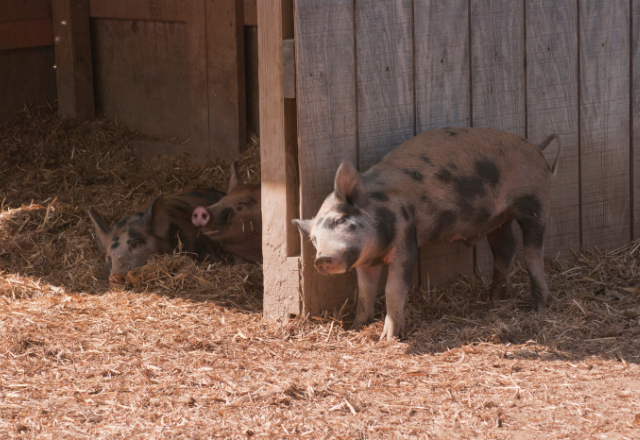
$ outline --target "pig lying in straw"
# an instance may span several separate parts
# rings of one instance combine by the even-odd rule
[[[524,256],[529,270],[534,308],[543,309],[549,304],[549,293],[544,279],[543,239],[550,208],[550,183],[557,166],[561,149],[557,135],[551,135],[539,146],[519,136],[487,128],[444,128],[426,132],[405,142],[386,155],[379,163],[361,175],[349,161],[342,162],[336,174],[333,193],[328,195],[316,216],[310,220],[293,220],[303,235],[309,236],[317,250],[315,265],[320,274],[343,273],[355,267],[358,280],[358,305],[353,328],[358,329],[373,320],[375,297],[383,263],[390,268],[385,292],[387,313],[381,338],[391,339],[404,334],[404,305],[419,247],[429,243],[461,240],[470,247],[486,235],[495,259],[490,298],[505,298],[509,289],[509,275],[516,244],[511,225],[514,218],[523,232]],[[558,139],[557,153],[553,166],[549,167],[541,152],[553,139]]]
[[[126,273],[135,268],[145,265],[151,255],[170,253],[181,243],[183,251],[194,254],[201,259],[209,255],[215,260],[219,259],[218,246],[206,237],[199,234],[198,230],[191,222],[191,215],[196,206],[214,203],[221,199],[224,193],[211,189],[195,189],[190,191],[164,197],[161,195],[154,200],[144,212],[125,217],[112,228],[108,227],[92,207],[87,211],[95,227],[95,232],[99,250],[105,254],[105,270],[111,282],[123,282]]]
[[[260,185],[244,184],[239,177],[236,168],[235,160],[231,166],[231,176],[228,194],[216,203],[206,207],[202,206],[198,207],[192,213],[192,224],[200,228],[204,234],[221,245],[234,256],[236,262],[262,262],[262,226],[261,203],[261,190]]]

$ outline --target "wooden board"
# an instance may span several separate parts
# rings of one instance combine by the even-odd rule
[[[353,1],[349,0],[331,0],[320,2],[313,0],[296,0],[296,39],[297,75],[298,137],[301,195],[301,217],[307,219],[314,217],[324,199],[333,189],[335,172],[343,159],[357,160],[356,78]],[[306,238],[302,247],[302,284],[306,312],[315,314],[322,310],[341,306],[347,298],[353,298],[355,286],[355,275],[351,273],[332,277],[321,277],[314,268],[315,250]],[[264,90],[261,82],[261,95]],[[263,134],[265,129],[261,123]]]
[[[472,126],[489,127],[526,136],[525,122],[524,12],[523,3],[519,0],[471,0],[471,39],[472,67],[471,78],[472,100]],[[492,276],[493,258],[487,241],[483,240],[477,246],[477,265],[484,276]],[[520,233],[516,225],[514,232]],[[522,239],[516,238],[520,244]]]
[[[293,27],[292,2],[285,0],[261,0],[258,5],[258,22],[260,100],[261,152],[264,281],[264,300],[263,313],[266,318],[288,317],[292,314],[299,315],[302,311],[302,303],[300,293],[300,257],[289,257],[287,233],[287,223],[291,215],[292,206],[289,191],[296,187],[295,180],[296,170],[290,166],[292,159],[291,151],[295,149],[295,112],[293,122],[290,108],[286,110],[282,80],[282,40],[291,36]]]
[[[27,1],[23,0],[2,0],[0,3],[0,23],[47,19],[52,17],[52,7],[51,0],[31,0]]]
[[[228,161],[235,159],[246,147],[246,113],[244,53],[243,2],[235,0],[218,0],[214,2],[206,2],[206,20],[208,85],[209,107],[209,152],[210,158],[218,157]]]
[[[135,20],[168,21],[173,21],[186,22],[188,17],[188,11],[183,0],[89,0],[89,13],[92,18],[105,18]]]
[[[581,154],[582,216],[582,239],[584,248],[596,247],[602,250],[612,250],[627,243],[630,238],[630,125],[629,116],[630,106],[629,91],[630,18],[629,1],[617,0],[580,0],[579,10],[580,28],[579,54],[580,58],[580,120]]]
[[[561,0],[528,0],[526,13],[527,93],[527,137],[538,144],[553,132],[560,136],[562,144],[562,154],[557,173],[552,184],[551,213],[545,236],[545,252],[547,259],[559,256],[564,259],[572,257],[571,250],[578,251],[580,247],[579,167],[578,87],[577,4]],[[555,158],[557,145],[554,141],[543,153],[551,166]]]
[[[248,130],[260,136],[259,117],[259,82],[258,73],[259,69],[258,58],[258,33],[257,26],[245,26],[244,30],[245,36],[245,79],[246,101],[247,127]]]
[[[97,112],[151,136],[174,137],[186,139],[190,138],[188,111],[187,32],[186,23],[103,19],[92,19],[92,35]]]
[[[56,98],[56,76],[53,67],[55,63],[54,46],[44,46],[23,49],[7,50],[0,51],[0,91],[0,121],[7,119],[15,112],[23,109],[25,105],[48,108],[53,104]]]
[[[88,9],[88,0],[53,0],[52,5],[55,42],[58,107],[59,114],[65,117],[82,121],[95,119],[95,111],[91,49],[90,31]]]
[[[469,51],[468,0],[457,0],[446,2],[435,0],[415,0],[414,24],[415,28],[415,77],[416,99],[416,130],[418,134],[439,127],[469,126],[470,120]],[[471,248],[458,244],[434,244],[421,249],[421,259],[422,283],[442,283],[457,277],[460,273],[471,274],[473,265]]]
[[[364,171],[379,162],[386,153],[414,135],[413,47],[412,34],[412,0],[394,0],[381,2],[377,0],[356,1],[356,14],[357,80],[359,159],[359,169]]]
[[[24,21],[0,23],[0,50],[15,49],[51,45],[54,43],[53,34],[53,23],[51,18],[34,20]]]
[[[632,167],[631,184],[632,221],[631,225],[632,229],[632,239],[637,240],[640,236],[640,69],[640,0],[632,0],[631,4],[632,12],[631,18],[632,34],[631,72],[632,72],[630,97],[631,101],[631,122],[632,126],[631,139],[631,151],[632,155],[631,160]]]

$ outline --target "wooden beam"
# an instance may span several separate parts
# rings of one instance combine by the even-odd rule
[[[56,63],[57,68],[58,110],[59,114],[66,117],[79,120],[94,120],[95,114],[89,21],[88,0],[53,0],[53,17],[55,41]]]
[[[51,18],[44,19],[14,22],[10,22],[0,23],[0,50],[14,49],[52,45],[54,43],[53,34],[53,23]]]
[[[217,0],[213,2],[206,1],[206,20],[209,114],[209,134],[210,158],[217,157],[230,161],[236,158],[246,147],[246,113],[244,51],[243,0]]]
[[[244,26],[257,26],[257,0],[244,0]]]
[[[291,14],[292,1],[288,0],[261,0],[258,5],[257,13],[258,21],[260,107],[262,191],[264,295],[263,313],[266,318],[288,317],[302,312],[302,303],[300,295],[300,257],[293,256],[295,249],[289,247],[288,234],[291,216],[296,210],[292,203],[291,190],[295,188],[295,181],[297,177],[295,159],[295,107],[291,106],[292,102],[285,103],[283,83],[282,46],[283,39],[293,35],[293,20]]]
[[[2,0],[0,3],[0,23],[37,20],[47,19],[52,17],[52,9],[51,0],[31,0],[27,1],[23,0]]]

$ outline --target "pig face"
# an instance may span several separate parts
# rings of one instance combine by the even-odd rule
[[[225,244],[234,243],[242,243],[252,236],[261,235],[261,208],[260,185],[243,184],[238,176],[235,161],[231,166],[231,176],[229,189],[227,195],[211,206],[205,207],[198,207],[193,211],[192,222],[196,227],[200,227],[205,234],[211,239]]]
[[[166,239],[170,234],[170,219],[163,202],[163,195],[155,199],[145,212],[136,214],[123,218],[113,228],[109,228],[92,207],[88,211],[90,217],[95,226],[95,232],[99,250],[105,254],[105,270],[111,281],[122,281],[128,271],[146,264],[151,255],[171,252],[170,245]]]
[[[361,176],[350,162],[343,162],[337,172],[334,185],[334,192],[327,196],[316,217],[310,220],[292,220],[304,236],[308,236],[316,249],[315,267],[322,274],[332,274],[343,273],[355,267],[369,264],[376,253],[378,246],[378,239],[374,222],[365,209],[369,203],[367,188]]]

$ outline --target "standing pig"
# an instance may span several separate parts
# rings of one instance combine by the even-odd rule
[[[261,192],[260,185],[243,184],[238,176],[235,160],[231,166],[231,174],[229,190],[226,196],[216,203],[206,207],[200,206],[193,211],[192,220],[193,225],[202,229],[203,233],[207,235],[213,240],[219,243],[235,257],[237,262],[247,261],[252,262],[262,262],[262,237]]]
[[[558,135],[551,135],[539,146],[517,135],[486,128],[445,128],[425,132],[405,142],[386,155],[381,162],[361,175],[348,160],[341,164],[336,174],[333,193],[328,195],[316,216],[310,220],[293,220],[303,235],[309,236],[317,250],[315,265],[320,274],[343,273],[356,267],[358,282],[358,305],[353,328],[358,329],[373,320],[375,297],[383,263],[390,267],[385,291],[387,314],[381,338],[392,339],[404,333],[404,306],[419,247],[429,243],[462,241],[470,247],[486,235],[495,260],[490,298],[505,298],[509,289],[509,275],[516,244],[511,225],[514,218],[523,232],[524,256],[529,271],[534,307],[540,310],[548,306],[549,294],[544,278],[543,239],[550,206],[550,181],[555,173],[561,149],[559,142],[555,161],[550,169],[541,152]]]
[[[212,189],[194,189],[194,190],[173,195],[157,197],[144,212],[125,217],[116,224],[113,229],[109,228],[92,207],[87,211],[94,225],[99,249],[105,256],[105,270],[111,282],[122,282],[127,272],[137,267],[145,265],[151,255],[171,253],[181,241],[183,251],[194,254],[201,259],[209,255],[215,259],[219,258],[216,244],[206,237],[199,235],[198,229],[191,224],[191,214],[194,208],[204,203],[214,203],[223,197],[225,193]]]

